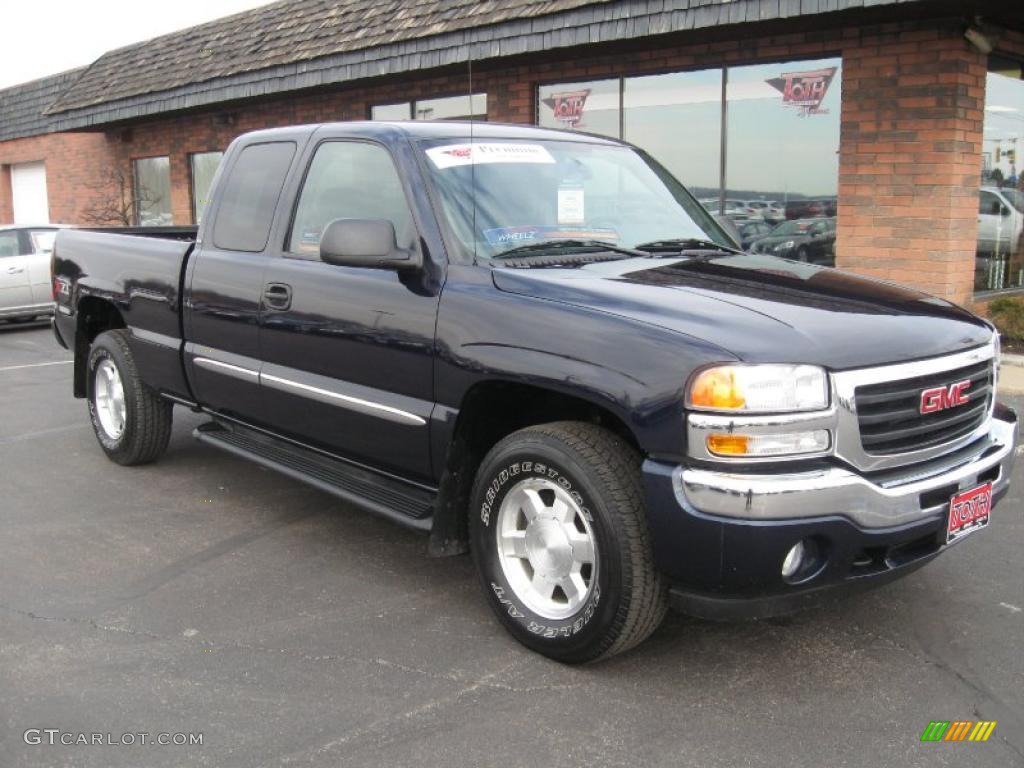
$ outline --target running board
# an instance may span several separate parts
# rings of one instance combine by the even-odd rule
[[[243,427],[226,427],[216,422],[209,422],[196,428],[192,434],[197,440],[249,460],[320,489],[354,505],[410,528],[429,532],[432,523],[431,516],[436,493],[320,454],[316,452]]]

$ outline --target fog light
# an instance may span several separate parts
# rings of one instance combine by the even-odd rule
[[[781,574],[784,579],[789,580],[800,570],[805,558],[806,548],[804,541],[800,541],[790,549],[785,558],[782,565]]]

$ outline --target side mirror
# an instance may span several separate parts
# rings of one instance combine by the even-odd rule
[[[1008,206],[1000,205],[1000,215],[1004,217],[1011,215],[1011,210]]]
[[[340,218],[329,222],[320,239],[320,257],[323,262],[334,265],[384,269],[407,269],[419,267],[422,263],[419,253],[412,249],[408,250],[397,248],[395,227],[391,221],[382,219],[348,219]]]

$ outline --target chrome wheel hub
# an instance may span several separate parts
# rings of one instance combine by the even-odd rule
[[[119,439],[124,430],[126,418],[126,411],[123,384],[116,365],[110,359],[105,359],[97,366],[94,377],[94,403],[97,416],[101,427],[107,437],[113,440]]]
[[[585,603],[596,583],[598,562],[595,541],[591,525],[569,493],[556,483],[543,478],[529,478],[519,482],[510,489],[499,508],[496,528],[498,555],[504,574],[516,596],[531,610],[546,619],[565,619],[575,614]]]

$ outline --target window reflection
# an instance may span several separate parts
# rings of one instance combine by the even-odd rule
[[[1021,64],[992,56],[987,76],[983,134],[981,187],[979,191],[977,252],[975,266],[975,291],[982,292],[1024,287],[1024,245],[1021,234],[1024,221],[1024,178],[1021,173],[1021,158],[1019,153],[1024,150],[1024,83]]]
[[[224,154],[218,150],[210,152],[196,153],[191,155],[191,170],[193,209],[193,219],[196,225],[201,223],[210,198],[210,191],[214,176]]]
[[[371,119],[379,121],[422,120],[474,120],[487,121],[487,93],[476,93],[471,96],[464,95],[390,104],[375,105],[371,107]]]
[[[729,68],[726,75],[726,189],[724,213],[737,220],[761,220],[779,224],[758,250],[833,266],[834,253],[840,114],[841,59],[816,60]],[[814,219],[824,219],[823,224],[815,224]]]
[[[721,124],[722,72],[718,69],[704,71],[626,78],[623,87],[623,138],[644,148],[663,163],[698,198],[719,198]],[[685,132],[685,141],[680,140],[681,132]]]
[[[140,158],[133,162],[134,178],[134,197],[137,225],[142,226],[166,226],[172,224],[172,218],[170,194],[171,190],[169,157]]]

